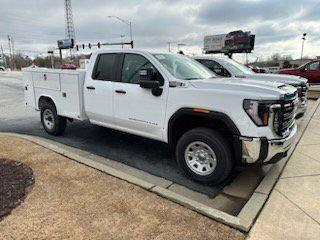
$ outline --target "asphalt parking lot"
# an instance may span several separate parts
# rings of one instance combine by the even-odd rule
[[[184,174],[178,167],[173,155],[166,144],[123,133],[93,125],[87,122],[77,122],[69,123],[66,131],[62,137],[49,136],[43,129],[40,121],[39,112],[29,108],[24,105],[24,97],[23,84],[21,74],[9,73],[5,73],[0,76],[0,132],[8,132],[25,134],[39,136],[93,153],[97,155],[117,161],[166,179],[211,197],[216,195],[223,185],[216,187],[212,187],[199,184],[187,178]]]

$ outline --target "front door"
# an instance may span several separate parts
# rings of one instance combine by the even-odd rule
[[[311,83],[320,83],[320,61],[316,61],[309,64],[304,67],[304,70],[301,75],[309,80],[308,82]]]
[[[113,118],[113,85],[116,78],[116,64],[119,54],[111,53],[106,54],[102,54],[98,55],[92,74],[92,76],[87,76],[85,83],[84,90],[84,99],[86,112],[90,120],[94,123],[102,125],[108,125],[112,124]]]
[[[162,134],[164,125],[165,111],[167,96],[167,89],[168,85],[165,83],[162,94],[161,96],[154,96],[151,91],[152,90],[141,88],[139,84],[140,78],[140,69],[144,68],[154,68],[148,59],[142,55],[128,53],[123,56],[122,70],[120,78],[122,82],[114,82],[114,118],[115,124],[119,126],[122,130],[136,134],[141,135],[160,140],[162,139]]]

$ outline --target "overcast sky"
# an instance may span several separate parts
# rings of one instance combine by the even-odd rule
[[[256,48],[250,59],[266,57],[278,52],[282,55],[291,55],[295,58],[300,57],[301,47],[301,37],[304,32],[308,33],[305,49],[305,55],[310,56],[320,55],[320,0],[196,0],[88,0],[72,0],[74,22],[77,42],[82,43],[111,42],[120,41],[120,35],[124,35],[129,39],[129,27],[115,19],[110,19],[107,15],[115,15],[133,22],[133,27],[135,44],[137,48],[167,50],[168,41],[184,43],[188,45],[183,49],[189,53],[200,54],[203,46],[203,37],[207,35],[225,33],[240,29],[256,34]],[[56,40],[65,38],[64,5],[64,0],[0,0],[0,42],[3,46],[5,51],[8,51],[7,33],[15,38],[15,49],[23,51],[47,51],[49,46],[56,47]]]

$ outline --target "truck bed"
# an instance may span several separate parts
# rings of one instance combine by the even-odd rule
[[[23,74],[23,78],[25,85],[25,95],[26,105],[39,110],[39,99],[42,97],[50,97],[54,101],[58,114],[58,115],[74,119],[83,120],[87,119],[84,108],[83,91],[83,87],[85,79],[85,70],[62,70],[58,69],[36,68],[26,68],[22,70]]]

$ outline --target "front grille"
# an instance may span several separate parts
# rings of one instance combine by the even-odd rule
[[[298,102],[297,101],[297,95],[289,100],[284,100],[280,103],[280,107],[277,112],[274,121],[274,127],[277,134],[281,136],[288,134],[290,128],[294,125]]]
[[[302,103],[303,102],[306,100],[307,94],[307,90],[308,90],[306,85],[302,85],[297,87],[298,95],[298,96]]]

